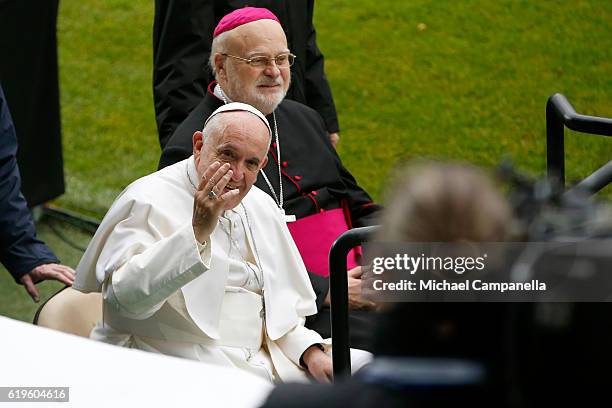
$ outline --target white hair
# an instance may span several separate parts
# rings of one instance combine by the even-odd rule
[[[215,58],[216,54],[222,54],[227,52],[227,39],[231,30],[220,34],[212,40],[211,50],[208,62],[212,73],[216,80],[217,78],[217,74],[215,64]]]
[[[206,142],[209,138],[208,136],[213,134],[215,135],[219,135],[223,133],[229,124],[227,120],[223,116],[225,115],[216,115],[211,118],[205,125],[202,131],[203,135],[203,141]]]

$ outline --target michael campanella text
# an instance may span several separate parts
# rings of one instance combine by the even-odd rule
[[[417,282],[405,279],[394,282],[385,282],[381,280],[374,280],[373,285],[373,289],[379,291],[467,291],[471,290],[480,291],[496,291],[500,292],[513,291],[546,291],[546,283],[535,280],[528,282],[484,282],[481,280],[467,280],[459,282],[450,282],[446,280],[437,280],[433,279],[427,280],[421,280]]]

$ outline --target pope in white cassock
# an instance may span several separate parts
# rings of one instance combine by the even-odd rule
[[[316,313],[315,297],[303,263],[276,204],[268,195],[253,186],[259,170],[265,165],[271,134],[270,127],[265,117],[250,105],[230,103],[216,110],[207,121],[202,132],[193,135],[193,157],[135,181],[120,194],[106,215],[78,266],[74,288],[84,292],[103,292],[104,316],[92,332],[91,337],[108,343],[244,369],[271,381],[301,380],[308,372],[319,381],[328,381],[332,373],[331,360],[324,351],[328,344],[315,332],[304,327],[305,316]]]

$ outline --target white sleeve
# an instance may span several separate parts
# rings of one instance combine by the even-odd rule
[[[283,353],[294,363],[298,366],[300,366],[300,359],[305,350],[309,347],[315,344],[323,344],[324,342],[320,335],[315,331],[308,329],[304,326],[305,319],[301,317],[299,324],[297,325],[283,336],[275,341]]]
[[[123,316],[134,319],[144,319],[149,317],[161,307],[168,297],[185,285],[202,274],[210,268],[211,256],[211,246],[208,239],[203,246],[196,241],[191,222],[187,224],[172,234],[149,245],[143,250],[131,256],[123,263],[117,267],[109,266],[110,269],[103,293],[107,305]],[[139,243],[150,241],[151,237],[146,231],[132,229],[130,236],[130,241]],[[139,234],[143,235],[142,240],[137,239]],[[125,251],[129,253],[134,251]]]

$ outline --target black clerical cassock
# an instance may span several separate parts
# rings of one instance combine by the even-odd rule
[[[63,161],[62,156],[57,55],[56,24],[58,9],[58,0],[0,0],[0,79],[13,119],[19,146],[17,158],[22,178],[22,191],[30,206],[41,204],[64,193]]]

